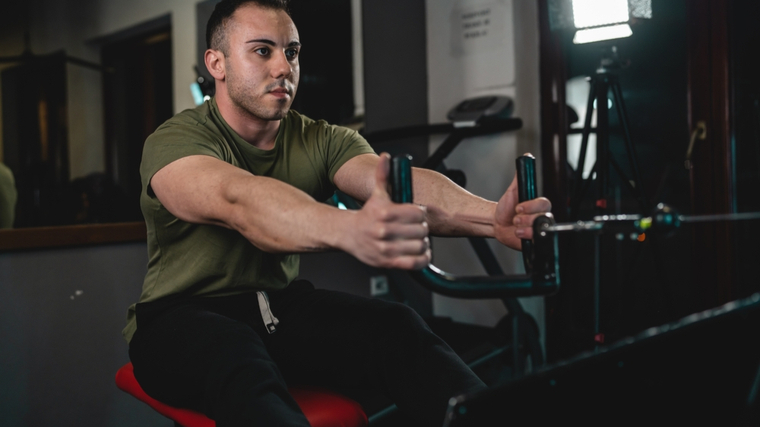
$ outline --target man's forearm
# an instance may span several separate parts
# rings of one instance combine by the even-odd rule
[[[343,226],[353,221],[354,212],[342,211],[328,205],[317,202],[307,194],[292,186],[271,178],[251,176],[236,185],[231,186],[226,198],[228,203],[229,215],[226,221],[229,226],[239,232],[256,246],[268,252],[306,252],[341,249]]]
[[[471,193],[462,188],[440,173],[425,169],[413,168],[413,181],[414,203],[427,207],[427,220],[432,235],[447,236],[477,236],[494,237],[493,223],[496,207],[496,203],[482,198]]]
[[[474,195],[468,192],[438,172],[419,168],[413,168],[413,184],[414,202],[427,208],[426,218],[432,234],[446,236],[485,236],[490,237],[494,235],[492,225],[496,204]],[[339,189],[359,200],[364,201],[368,199],[375,184],[372,172],[380,158],[375,155],[360,155],[345,163],[335,176],[335,182]]]
[[[175,161],[158,171],[151,179],[151,187],[162,204],[176,217],[187,222],[218,225],[238,231],[253,244],[263,250],[273,252],[300,252],[335,248],[341,240],[341,230],[336,224],[346,223],[351,214],[317,202],[301,190],[272,178],[257,176],[209,156],[190,156]]]

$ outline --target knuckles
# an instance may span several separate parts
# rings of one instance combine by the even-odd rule
[[[375,225],[374,235],[376,239],[383,240],[387,238],[389,233],[387,228],[385,224],[381,223]]]
[[[391,245],[387,242],[383,241],[379,241],[381,242],[378,242],[377,247],[378,253],[384,257],[388,257],[392,254],[392,250]]]
[[[546,212],[550,212],[552,206],[550,201],[544,197],[539,197],[526,202],[522,202],[525,208],[525,213],[533,213],[537,214]]]
[[[383,207],[378,209],[377,214],[377,218],[381,221],[389,221],[391,217],[391,213],[389,208],[385,207]]]

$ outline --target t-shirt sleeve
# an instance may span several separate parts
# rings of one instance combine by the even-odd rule
[[[330,126],[331,129],[329,133],[330,139],[328,146],[327,153],[328,174],[330,182],[334,184],[334,176],[343,164],[352,158],[358,155],[371,153],[375,153],[367,141],[357,132],[351,129],[339,126]]]
[[[225,160],[223,151],[217,141],[218,137],[202,126],[182,123],[174,123],[170,121],[161,126],[147,138],[143,150],[143,155],[140,168],[141,179],[143,187],[148,190],[148,195],[153,196],[149,186],[153,175],[167,165],[181,158],[194,155],[207,155],[218,159]]]

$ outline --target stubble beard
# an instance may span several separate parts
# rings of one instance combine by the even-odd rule
[[[250,116],[263,120],[271,121],[284,119],[289,110],[296,92],[297,83],[289,80],[290,84],[289,86],[284,79],[266,86],[262,93],[256,95],[252,94],[253,89],[256,85],[244,79],[239,79],[235,73],[228,73],[226,79],[228,94],[231,101],[238,109]],[[276,106],[272,107],[265,104],[263,99],[269,91],[277,87],[286,87],[291,86],[289,97],[276,100]]]

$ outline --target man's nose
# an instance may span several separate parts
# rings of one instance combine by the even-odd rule
[[[271,71],[273,78],[278,79],[284,78],[289,76],[292,72],[292,64],[288,60],[286,56],[285,52],[279,52],[273,60]]]

